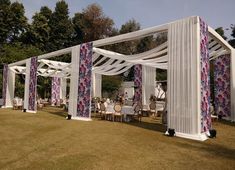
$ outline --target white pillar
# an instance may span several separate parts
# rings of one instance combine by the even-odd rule
[[[182,137],[198,140],[206,140],[206,135],[201,133],[201,80],[200,73],[201,75],[200,54],[200,32],[199,17],[191,17],[186,19],[180,20],[169,25],[168,34],[168,56],[167,97],[168,101],[167,110],[167,116],[168,128],[172,128],[176,130],[176,135]]]
[[[30,61],[32,60],[28,59],[26,61],[26,66],[25,81],[24,96],[24,109],[26,109],[27,111],[28,107],[28,103],[29,89],[29,85],[30,71]]]
[[[69,105],[69,114],[72,115],[72,119],[79,120],[90,121],[91,119],[91,87],[91,80],[92,74],[91,70],[92,64],[92,43],[86,43],[73,47],[72,49],[71,70],[70,90]]]
[[[37,73],[37,57],[33,57],[26,60],[26,68],[25,83],[24,100],[24,109],[26,109],[26,112],[35,113],[36,113],[37,109]]]
[[[68,114],[72,116],[72,117],[76,117],[77,109],[77,100],[78,88],[79,70],[78,68],[79,64],[80,50],[80,46],[76,46],[72,48],[71,63],[71,68],[70,85],[69,102]]]
[[[142,65],[142,102],[144,105],[149,104],[149,99],[151,95],[155,95],[155,90],[156,82],[155,84],[156,76],[156,69],[152,67]]]
[[[2,107],[4,108],[12,108],[13,106],[14,93],[15,89],[15,72],[8,67],[7,85],[6,88],[6,101],[5,106]]]
[[[102,93],[102,76],[101,74],[93,73],[92,74],[92,96],[95,97],[100,97],[101,99]]]
[[[231,66],[230,64],[231,68],[231,120],[234,121],[235,121],[235,49],[232,49],[231,52]]]

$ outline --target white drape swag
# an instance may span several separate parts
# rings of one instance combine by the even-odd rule
[[[199,70],[198,39],[197,35],[198,31],[198,21],[196,17],[190,18],[173,23],[169,26],[168,37],[168,94],[168,128],[174,128],[177,132],[189,134],[195,134],[199,133],[198,124],[199,120],[198,119],[199,109],[198,105],[199,93]]]

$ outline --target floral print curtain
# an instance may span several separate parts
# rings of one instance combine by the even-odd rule
[[[230,65],[231,61],[230,55],[224,55],[220,56],[214,60],[214,74],[215,94],[215,112],[219,115],[223,116],[224,117],[229,117],[231,114],[231,100],[230,96],[231,92],[230,85]]]
[[[79,65],[78,69],[79,69],[78,89],[77,108],[77,116],[80,117],[89,118],[90,116],[91,95],[91,86],[92,66],[92,48],[93,44],[90,42],[88,43],[81,44],[80,49],[80,54]]]
[[[211,122],[210,109],[209,111],[210,105],[210,75],[209,51],[209,42],[208,38],[209,35],[208,30],[208,26],[205,22],[200,19],[200,45],[201,65],[201,132],[205,132],[209,131],[210,128],[211,130]]]

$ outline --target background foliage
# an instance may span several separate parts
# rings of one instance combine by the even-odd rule
[[[4,63],[10,63],[41,54],[61,49],[78,44],[99,39],[135,31],[141,29],[141,25],[134,19],[129,20],[121,26],[120,30],[114,27],[114,23],[113,19],[105,15],[100,5],[95,3],[89,5],[81,11],[75,13],[73,17],[69,17],[69,13],[68,4],[63,0],[57,2],[54,10],[46,6],[42,6],[39,11],[33,15],[31,24],[28,20],[25,15],[24,5],[18,1],[14,2],[7,0],[0,0],[0,70],[2,74],[2,68]],[[146,51],[157,46],[158,45],[167,40],[167,33],[157,34],[158,35],[151,36],[138,40],[121,43],[104,47],[103,48],[108,49],[125,54],[134,54]],[[104,76],[103,83],[103,90],[110,93],[117,89],[122,81],[129,81],[133,80],[133,67],[129,71],[118,76]],[[38,78],[38,91],[40,96],[44,97],[48,97],[50,89],[50,78]],[[224,30],[221,26],[215,30],[235,48],[235,26],[231,23],[231,37],[227,38],[224,34]],[[22,96],[24,77],[22,76],[17,76],[16,91],[16,95]],[[157,75],[156,80],[167,80],[166,71],[157,69]],[[59,58],[52,58],[55,60],[70,62],[70,55],[65,55]],[[0,98],[2,91],[2,75],[0,75]]]

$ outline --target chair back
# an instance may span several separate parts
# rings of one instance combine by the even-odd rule
[[[115,112],[116,112],[120,113],[122,108],[120,104],[115,104],[114,108]]]
[[[13,99],[13,105],[16,106],[17,104],[17,103],[16,99]]]
[[[99,111],[100,109],[100,103],[99,102],[95,102],[95,106]]]
[[[141,106],[138,104],[137,104],[134,109],[135,112],[138,113],[141,111]]]
[[[104,103],[100,103],[100,110],[102,111],[106,111],[106,107],[105,107]]]
[[[150,110],[156,110],[156,103],[155,102],[151,102],[149,106]]]

